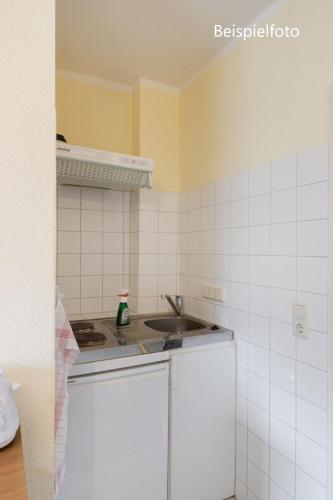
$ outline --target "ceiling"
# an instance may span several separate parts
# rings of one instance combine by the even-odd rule
[[[225,45],[228,39],[215,39],[213,35],[214,24],[245,26],[253,20],[266,8],[272,4],[274,0],[57,0],[56,49],[58,68],[124,84],[132,85],[141,77],[167,85],[180,87]]]

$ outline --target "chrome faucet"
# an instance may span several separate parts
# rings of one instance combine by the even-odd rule
[[[165,294],[161,294],[161,298],[167,300],[174,312],[177,317],[181,316],[182,315],[182,311],[183,301],[182,296],[176,295],[175,298],[175,302],[170,295]]]

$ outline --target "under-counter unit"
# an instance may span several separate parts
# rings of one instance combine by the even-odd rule
[[[170,425],[169,448],[170,480],[170,500],[222,500],[234,495],[235,489],[235,395],[236,391],[235,356],[235,347],[216,344],[200,350],[184,350],[171,356],[170,375],[171,386],[170,395]]]
[[[66,478],[59,495],[60,500],[222,500],[235,494],[235,415],[236,369],[234,340],[183,349],[178,349],[128,358],[76,365],[75,374],[69,381],[70,396],[68,442],[66,458]],[[126,361],[134,366],[124,367]]]
[[[70,406],[65,480],[59,495],[59,500],[167,500],[168,419],[168,402],[169,368],[168,362],[160,363],[71,378],[69,382]]]

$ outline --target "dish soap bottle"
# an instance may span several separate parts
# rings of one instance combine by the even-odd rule
[[[129,324],[129,318],[128,297],[128,290],[122,290],[120,294],[119,293],[120,301],[118,309],[117,318],[116,322],[117,326],[124,326]]]

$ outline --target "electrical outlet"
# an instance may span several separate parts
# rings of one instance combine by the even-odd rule
[[[300,304],[294,303],[293,306],[293,330],[294,336],[300,337],[305,339],[309,339],[308,316],[308,309],[304,304]]]

